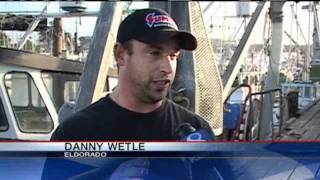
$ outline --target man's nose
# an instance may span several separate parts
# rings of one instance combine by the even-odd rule
[[[167,74],[171,74],[173,72],[175,60],[173,59],[172,58],[170,55],[168,55],[164,57],[161,62],[161,71],[166,73]]]

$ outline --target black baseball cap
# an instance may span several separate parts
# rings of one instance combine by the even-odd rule
[[[197,41],[195,37],[190,33],[182,31],[179,31],[177,26],[173,19],[172,19],[168,13],[160,9],[153,9],[149,8],[147,9],[142,9],[136,10],[125,18],[121,23],[118,30],[117,37],[117,42],[123,43],[129,40],[134,39],[149,44],[155,44],[163,42],[175,36],[177,36],[179,40],[179,45],[181,49],[192,50],[196,49],[197,45]]]

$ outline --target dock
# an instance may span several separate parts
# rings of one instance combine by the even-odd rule
[[[280,136],[279,140],[286,140],[307,141],[314,141],[312,140],[319,141],[320,139],[320,130],[319,132],[320,126],[320,99],[319,99],[314,102],[305,108],[297,112],[297,116],[291,118],[283,123],[283,125],[281,129]]]

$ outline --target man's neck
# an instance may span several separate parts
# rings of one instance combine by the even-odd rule
[[[160,107],[162,103],[162,100],[155,103],[147,103],[143,102],[136,97],[130,92],[128,91],[124,91],[119,88],[116,88],[116,90],[110,96],[114,102],[115,102],[120,106],[131,111],[142,113],[148,113],[153,111]]]

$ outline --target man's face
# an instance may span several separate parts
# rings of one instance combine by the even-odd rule
[[[163,99],[166,95],[174,79],[176,71],[177,61],[178,56],[180,52],[178,46],[177,40],[178,39],[174,38],[167,41],[155,45],[151,45],[140,42],[141,41],[132,40],[132,54],[126,53],[125,58],[125,68],[124,66],[125,73],[130,84],[130,88],[135,96],[139,99],[145,103],[154,103],[158,102]]]

